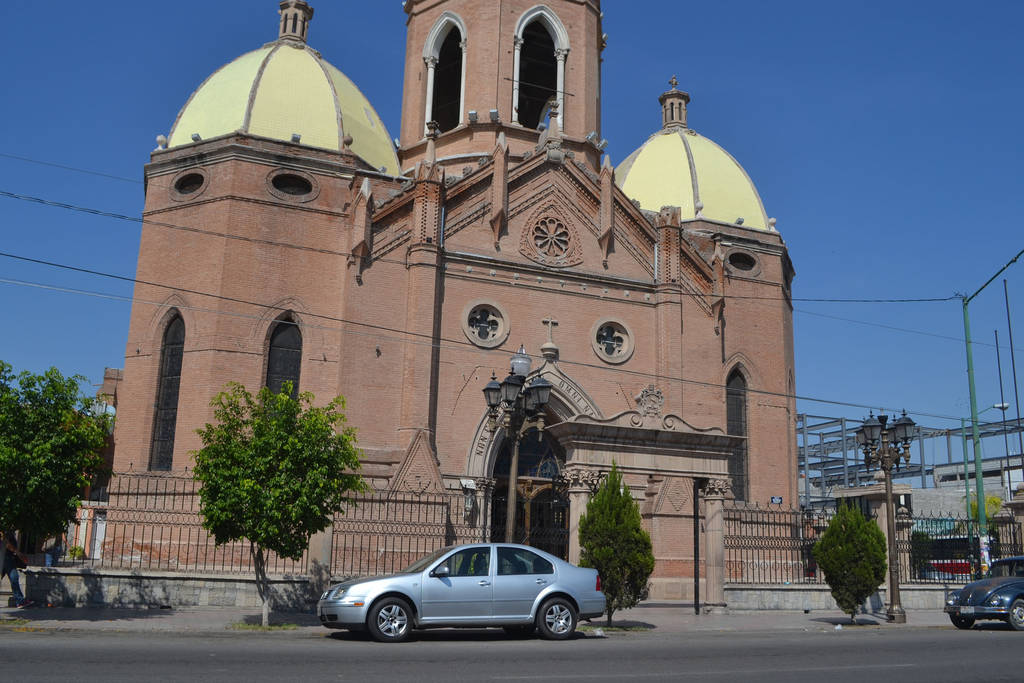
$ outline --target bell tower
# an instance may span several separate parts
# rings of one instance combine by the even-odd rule
[[[597,170],[600,158],[601,54],[605,39],[602,29],[600,0],[547,0],[539,5],[535,0],[406,0],[407,44],[399,157],[403,169],[408,170],[427,156],[429,123],[436,122],[439,135],[430,150],[442,165],[459,168],[478,158],[492,154],[500,134],[504,132],[512,158],[533,149],[544,129],[558,129],[565,147]]]

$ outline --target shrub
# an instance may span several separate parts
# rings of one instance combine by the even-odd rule
[[[848,506],[844,503],[839,508],[820,539],[814,546],[814,556],[823,572],[837,605],[854,620],[858,609],[868,597],[876,591],[884,579],[886,570],[886,558],[885,537],[874,522],[866,520],[859,510]]]

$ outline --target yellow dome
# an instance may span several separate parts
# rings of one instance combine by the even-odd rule
[[[283,39],[241,56],[213,73],[191,96],[177,117],[168,140],[168,148],[192,144],[194,134],[206,139],[238,131],[282,141],[293,141],[293,134],[299,135],[300,144],[337,151],[343,150],[345,136],[351,136],[350,150],[375,168],[392,175],[399,175],[399,165],[391,138],[379,116],[353,82],[302,41]]]
[[[771,229],[757,190],[744,170],[731,155],[711,140],[698,134],[686,126],[686,104],[690,101],[687,94],[676,89],[673,78],[673,90],[662,95],[664,129],[653,135],[615,170],[617,183],[626,195],[639,202],[642,209],[658,211],[665,206],[676,206],[681,208],[684,219],[700,218],[762,230]]]

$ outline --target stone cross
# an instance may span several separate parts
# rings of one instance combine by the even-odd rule
[[[678,85],[678,81],[676,75],[673,75],[669,82],[673,89],[676,89]]]
[[[558,321],[550,317],[542,320],[542,324],[547,325],[549,332],[549,343],[553,343],[553,328],[559,324]]]

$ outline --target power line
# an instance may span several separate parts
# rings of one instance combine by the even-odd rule
[[[380,340],[421,345],[439,349],[470,351],[489,356],[494,350],[482,349],[468,342],[440,337],[435,342],[432,336],[380,325],[365,323],[304,311],[296,311],[298,314],[344,324],[373,329],[376,333],[362,332],[335,326],[302,324],[311,328],[369,337]],[[0,278],[0,283],[37,288],[127,302],[260,320],[262,316],[190,306],[170,305],[165,302],[150,301],[131,297],[4,278]],[[605,373],[619,373],[650,381],[666,381],[721,390],[726,390],[726,385],[678,377],[672,377],[618,367],[608,367],[592,363],[559,359],[560,364],[596,370]],[[868,410],[885,410],[883,406],[862,404],[749,388],[745,390],[751,394]],[[274,306],[202,292],[190,292],[195,294],[268,309],[278,309]],[[948,420],[958,420],[961,418],[915,410],[908,410],[909,414]],[[170,286],[143,282],[139,283],[176,291],[189,291]],[[380,331],[400,335],[396,337],[380,336]],[[112,276],[120,280],[133,280],[122,276]]]
[[[248,237],[181,225],[87,207],[38,197],[0,190],[0,196],[57,208],[147,225],[211,236],[221,239],[228,239],[306,251],[347,258],[351,254],[335,250],[313,247],[275,240]],[[955,295],[943,297],[871,299],[861,298],[816,298],[794,297],[770,297],[745,295],[703,294],[683,291],[684,295],[693,298],[775,301],[779,302],[824,303],[938,303],[951,301],[960,298]],[[371,262],[393,263],[404,265],[405,261],[382,258],[371,259]]]
[[[136,184],[145,184],[141,180],[124,177],[88,169],[60,164],[12,154],[0,152],[0,157],[12,159],[34,164],[67,170],[90,175]]]

